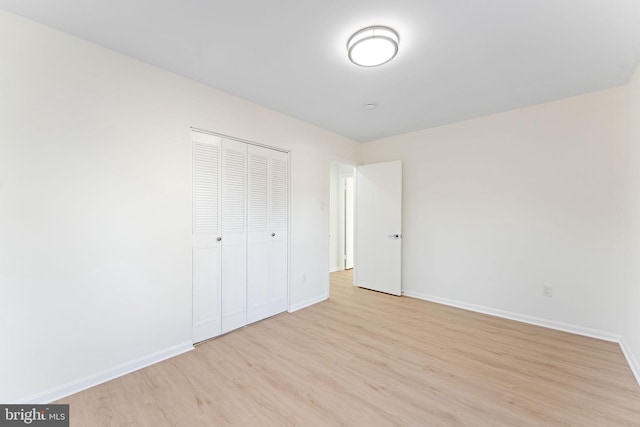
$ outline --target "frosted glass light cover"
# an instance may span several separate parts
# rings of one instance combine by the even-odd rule
[[[357,32],[349,39],[347,46],[349,59],[358,66],[371,67],[381,65],[389,61],[395,57],[398,51],[398,47],[399,37],[395,31],[387,27],[368,27]]]

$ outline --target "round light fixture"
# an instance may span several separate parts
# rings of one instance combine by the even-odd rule
[[[398,51],[399,36],[393,29],[383,26],[371,26],[358,31],[350,37],[347,44],[348,56],[351,62],[357,65],[365,67],[372,67],[381,65],[388,62],[395,57]]]

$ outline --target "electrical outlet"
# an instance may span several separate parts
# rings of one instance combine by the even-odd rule
[[[546,285],[544,287],[543,285],[542,295],[545,297],[552,297],[553,291],[552,286]]]

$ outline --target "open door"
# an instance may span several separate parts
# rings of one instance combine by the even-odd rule
[[[402,166],[401,161],[389,162],[358,166],[356,177],[356,238],[355,261],[356,286],[400,296],[401,293],[402,183]]]

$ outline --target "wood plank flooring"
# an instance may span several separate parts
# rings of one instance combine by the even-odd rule
[[[396,297],[352,287],[350,271],[331,274],[331,299],[292,314],[284,313],[197,346],[196,350],[93,388],[59,401],[71,404],[71,425],[79,427],[104,426],[443,426],[640,426],[640,390],[617,344],[606,342],[404,297]]]

